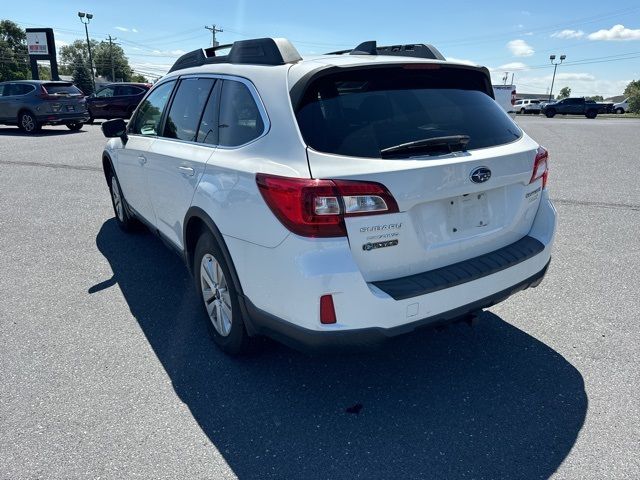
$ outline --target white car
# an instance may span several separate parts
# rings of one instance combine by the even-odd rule
[[[514,108],[517,113],[524,114],[530,113],[533,114],[539,114],[541,110],[541,101],[537,99],[520,99],[515,102]]]
[[[628,110],[628,99],[626,99],[621,102],[617,103],[614,104],[612,110],[617,114],[623,114],[627,112]]]
[[[143,99],[127,127],[121,118],[103,123],[103,131],[110,139],[103,153],[103,165],[118,224],[127,231],[138,218],[183,257],[194,278],[214,341],[231,355],[242,351],[252,336],[265,335],[306,348],[371,344],[427,324],[450,321],[491,306],[524,288],[538,286],[549,265],[557,215],[547,193],[548,152],[521,130],[494,100],[488,69],[445,61],[435,48],[424,45],[381,47],[369,41],[353,49],[304,60],[286,39],[259,39],[235,42],[227,56],[215,56],[215,48],[186,53]]]

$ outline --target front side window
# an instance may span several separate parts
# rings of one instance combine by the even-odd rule
[[[95,97],[100,98],[106,98],[114,96],[115,87],[106,87],[99,90],[98,91],[95,95]]]
[[[216,80],[209,78],[187,78],[180,82],[168,113],[163,134],[164,137],[188,141],[196,141],[200,119],[208,97]]]
[[[260,111],[251,93],[246,85],[238,81],[224,80],[222,87],[220,102],[219,125],[219,145],[233,147],[243,145],[262,135],[265,127]]]
[[[173,80],[162,84],[155,88],[141,104],[133,121],[131,122],[130,133],[153,136],[158,135],[161,120],[163,111],[168,101],[175,83]]]
[[[308,145],[318,151],[341,155],[372,158],[384,158],[383,150],[414,142],[418,143],[441,137],[455,138],[468,135],[468,150],[511,143],[521,137],[522,132],[504,111],[486,92],[486,77],[481,72],[451,67],[439,67],[417,68],[413,65],[380,68],[352,69],[325,75],[310,83],[296,111],[296,117],[303,137]]]

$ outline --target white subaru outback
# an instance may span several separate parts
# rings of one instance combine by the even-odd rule
[[[103,165],[118,224],[126,231],[139,219],[182,256],[194,277],[214,341],[227,353],[240,353],[253,335],[267,335],[293,345],[311,347],[370,344],[433,323],[454,320],[498,303],[516,292],[539,284],[548,268],[557,215],[546,191],[548,152],[525,134],[495,102],[488,69],[448,62],[434,47],[422,44],[379,47],[368,41],[353,49],[303,60],[288,40],[267,38],[234,42],[227,55],[216,55],[222,48],[193,51],[180,58],[141,103],[127,126],[121,118],[103,123],[102,129],[110,139],[103,153]]]

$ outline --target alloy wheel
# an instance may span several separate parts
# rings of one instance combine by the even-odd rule
[[[213,255],[207,253],[202,257],[200,272],[202,296],[210,320],[217,333],[224,337],[228,336],[231,331],[233,317],[232,312],[231,299],[227,281],[225,276],[219,263]]]
[[[124,208],[122,198],[116,178],[112,176],[111,183],[111,188],[114,207],[118,220],[124,223]]]

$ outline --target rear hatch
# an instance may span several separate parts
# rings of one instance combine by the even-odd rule
[[[365,279],[370,282],[391,279],[431,270],[494,251],[518,240],[529,232],[538,206],[542,179],[530,183],[538,145],[523,133],[493,99],[488,74],[485,69],[439,64],[411,64],[326,70],[309,82],[305,93],[294,106],[301,133],[307,144],[309,166],[313,178],[353,180],[379,183],[387,188],[398,204],[398,212],[373,215],[346,216],[345,222],[352,253]]]
[[[86,111],[86,101],[83,92],[72,83],[68,82],[52,82],[41,84],[41,96],[47,103],[50,113],[62,113],[69,114]]]

